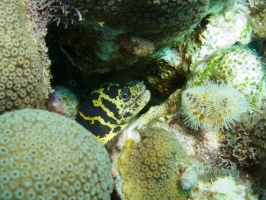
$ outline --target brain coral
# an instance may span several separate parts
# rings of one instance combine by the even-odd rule
[[[88,10],[89,15],[94,15],[98,20],[102,20],[108,25],[115,28],[122,28],[130,32],[133,32],[139,34],[147,34],[178,31],[185,30],[195,26],[207,13],[209,6],[209,0],[186,0],[188,1],[180,0],[140,0],[132,1],[110,0],[102,0],[98,1],[94,0],[72,0],[70,4],[86,7]]]
[[[185,151],[173,135],[165,130],[156,128],[150,128],[139,131],[141,138],[140,142],[136,143],[131,139],[127,139],[125,147],[118,161],[119,173],[123,180],[121,191],[125,199],[129,200],[156,199],[183,199],[186,195],[180,193],[180,187],[177,180],[180,178],[180,174],[178,170],[179,165],[187,165],[189,161]]]
[[[26,4],[21,0],[2,0],[0,3],[0,113],[10,110],[28,107],[39,108],[44,102],[47,86],[46,88],[44,81],[44,74],[45,69],[42,65],[42,57],[39,53],[37,46],[32,37],[27,27],[31,25],[26,26],[27,16]]]
[[[20,110],[6,113],[0,116],[0,199],[96,199],[100,199],[104,200],[109,199],[113,183],[111,174],[109,157],[105,149],[101,143],[96,140],[94,136],[74,121],[67,118],[51,112],[41,110],[27,109]]]
[[[181,111],[184,118],[184,122],[192,128],[196,130],[201,127],[218,131],[220,129],[229,129],[233,125],[235,121],[239,121],[241,114],[247,111],[249,107],[248,101],[244,95],[229,84],[221,84],[209,83],[198,87],[190,88],[186,89],[182,94],[182,100]]]

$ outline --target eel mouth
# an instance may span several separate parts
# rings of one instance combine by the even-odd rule
[[[151,97],[151,95],[150,91],[146,89],[146,87],[142,82],[143,87],[142,90],[135,100],[133,101],[131,105],[136,104],[139,100],[140,102],[140,100],[145,102],[142,103],[140,103],[145,105],[143,107],[148,103]]]
[[[129,107],[131,106],[136,107],[134,106],[140,107],[140,110],[139,111],[146,106],[146,105],[149,101],[151,97],[151,92],[145,88],[143,90],[138,96],[131,104]]]
[[[144,108],[149,101],[151,97],[151,94],[149,90],[148,90],[143,82],[138,82],[137,84],[138,92],[139,90],[138,94],[131,103],[126,106],[123,113],[126,113],[129,109],[131,110],[135,110],[137,113]]]
[[[127,113],[129,109],[130,110],[134,110],[134,114],[132,114],[132,117],[136,115],[146,106],[149,101],[151,97],[151,92],[145,88],[144,89],[137,97],[133,102],[124,109],[123,114]]]
[[[151,97],[151,92],[149,90],[145,89],[139,96],[137,99],[143,98],[141,99],[146,98],[147,104]]]

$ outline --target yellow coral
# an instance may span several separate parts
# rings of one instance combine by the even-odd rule
[[[137,143],[130,139],[127,140],[123,152],[119,158],[118,165],[120,175],[123,180],[123,184],[121,190],[125,200],[137,200],[148,199],[152,200],[159,199],[169,199],[173,200],[178,199],[185,199],[185,193],[180,192],[180,188],[178,181],[180,174],[177,167],[187,165],[189,161],[185,152],[173,135],[162,129],[151,128],[140,131],[141,141]]]
[[[42,58],[38,51],[37,47],[30,35],[26,25],[27,19],[27,12],[25,3],[21,0],[5,0],[0,2],[0,75],[0,113],[10,110],[31,107],[35,108],[40,107],[40,104],[44,103],[45,95],[45,88],[43,71],[44,71],[42,64]]]
[[[111,174],[111,168],[108,154],[102,144],[96,140],[94,136],[73,120],[48,111],[29,109],[24,109],[6,113],[0,116],[0,199],[25,199],[29,200],[34,199],[90,199],[105,200],[110,199],[110,194],[112,190],[113,182]]]

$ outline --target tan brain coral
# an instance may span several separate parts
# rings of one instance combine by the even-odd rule
[[[42,57],[39,52],[36,44],[26,25],[28,19],[27,16],[26,4],[21,0],[4,0],[0,2],[0,113],[10,110],[19,109],[27,107],[38,108],[44,101],[47,92],[44,80],[45,79],[43,74],[45,70],[42,64]]]
[[[57,114],[41,110],[27,109],[11,112],[0,115],[0,199],[92,199],[105,200],[110,199],[110,194],[112,190],[113,182],[111,174],[109,157],[103,145],[95,139],[95,137],[74,121],[66,118]]]

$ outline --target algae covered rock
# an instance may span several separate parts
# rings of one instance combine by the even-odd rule
[[[113,183],[109,158],[104,146],[96,140],[94,136],[74,121],[67,118],[51,112],[41,110],[27,109],[6,113],[0,116],[0,199],[100,199],[105,200],[110,199]]]
[[[145,62],[147,66],[146,74],[147,74],[146,78],[149,83],[154,89],[158,90],[161,94],[165,95],[169,95],[172,92],[173,88],[176,88],[176,85],[180,85],[185,80],[185,76],[186,76],[184,71],[182,68],[182,59],[180,53],[176,48],[165,48],[158,51],[151,56]]]
[[[250,19],[253,30],[254,33],[256,38],[262,38],[266,39],[266,2],[263,0],[259,0],[255,1],[253,0],[249,0],[249,5],[251,13]]]

